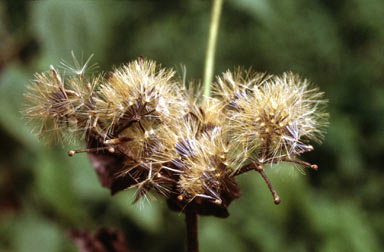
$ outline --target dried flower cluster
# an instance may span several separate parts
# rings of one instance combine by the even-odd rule
[[[111,74],[86,77],[84,65],[73,74],[61,75],[51,65],[51,73],[36,74],[36,79],[29,87],[29,92],[25,95],[27,103],[26,116],[37,124],[36,131],[42,137],[61,141],[65,139],[84,139],[88,149],[67,152],[70,156],[87,151],[103,185],[111,189],[113,193],[131,187],[137,187],[137,200],[146,195],[152,189],[167,198],[171,208],[181,210],[188,204],[195,204],[198,214],[211,214],[223,217],[227,215],[226,208],[233,199],[241,196],[235,180],[235,176],[251,170],[257,171],[262,175],[274,196],[275,204],[280,200],[264,172],[264,165],[281,162],[294,162],[317,170],[317,166],[295,159],[302,153],[313,150],[308,141],[321,139],[327,116],[324,110],[326,103],[321,92],[307,81],[291,73],[276,76],[241,70],[229,71],[216,79],[213,96],[200,103],[200,97],[193,97],[174,76],[174,70],[162,68],[153,61],[139,59],[114,70]]]

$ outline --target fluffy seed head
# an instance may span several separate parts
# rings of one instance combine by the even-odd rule
[[[172,79],[174,74],[173,70],[161,68],[153,61],[139,59],[115,70],[101,87],[98,93],[99,97],[96,101],[101,116],[101,120],[109,122],[110,131],[118,130],[118,128],[130,123],[139,121],[143,118],[159,119],[163,121],[168,121],[178,117],[185,108],[185,104],[179,88]]]
[[[217,80],[213,87],[213,94],[218,97],[219,97],[221,102],[230,110],[237,109],[238,105],[237,103],[239,100],[246,99],[249,91],[249,87],[260,85],[272,77],[270,75],[263,73],[258,73],[254,72],[250,69],[246,70],[240,68],[236,68],[234,72],[229,71],[225,72],[222,76],[217,77]]]
[[[220,194],[225,184],[225,180],[230,173],[230,169],[225,164],[227,157],[228,149],[228,145],[223,142],[223,137],[219,128],[215,128],[214,130],[208,133],[204,133],[197,139],[183,139],[183,141],[188,147],[187,149],[191,151],[190,155],[186,155],[181,158],[183,164],[185,168],[180,176],[178,183],[179,188],[182,194],[189,198],[200,197],[215,200],[221,200]]]
[[[90,101],[94,88],[98,82],[98,78],[91,82],[88,82],[72,78],[65,81],[51,65],[51,73],[36,74],[35,79],[31,85],[27,87],[30,91],[25,94],[26,104],[26,108],[24,111],[26,118],[34,122],[35,126],[35,130],[41,138],[46,138],[53,141],[73,139],[79,134],[83,134],[93,123],[94,117],[90,111],[92,108]]]
[[[264,82],[249,88],[247,95],[237,101],[239,109],[228,113],[231,124],[231,130],[233,134],[234,140],[245,148],[249,154],[253,153],[260,158],[264,159],[274,157],[281,155],[297,155],[312,150],[312,146],[305,144],[308,140],[320,140],[322,135],[323,128],[326,124],[327,114],[323,112],[326,102],[323,98],[323,93],[316,88],[311,87],[309,82],[292,73],[285,73],[281,76],[275,76]]]
[[[226,133],[221,126],[221,120],[215,121],[207,119],[215,118],[212,111],[208,111],[210,102],[203,108],[199,107],[185,115],[184,118],[167,127],[163,127],[162,132],[159,136],[162,144],[162,148],[158,148],[159,152],[152,157],[159,157],[159,160],[169,160],[169,164],[166,165],[168,170],[175,171],[178,177],[177,184],[177,193],[189,201],[197,197],[219,202],[221,201],[221,193],[225,188],[231,169],[226,165],[228,158],[228,153],[230,148]]]

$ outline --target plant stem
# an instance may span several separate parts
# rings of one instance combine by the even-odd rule
[[[264,169],[264,164],[262,163],[257,162],[256,160],[252,160],[252,163],[249,164],[242,167],[235,172],[232,176],[237,176],[249,171],[254,170],[258,172],[262,177],[266,183],[268,187],[271,192],[274,199],[274,203],[277,204],[281,203],[280,202],[280,199],[276,191],[273,187],[267,175],[265,174]]]
[[[206,52],[205,67],[203,85],[203,104],[206,100],[210,94],[211,85],[213,78],[214,67],[215,55],[216,44],[221,13],[223,0],[214,0],[211,13],[211,17],[209,33]]]
[[[315,164],[311,164],[307,162],[301,160],[291,159],[290,159],[286,157],[287,158],[282,158],[281,161],[286,162],[290,162],[298,164],[312,169],[316,171],[318,170],[318,166]]]
[[[252,163],[249,164],[244,166],[234,172],[232,176],[235,177],[233,176],[237,176],[247,172],[251,170],[255,170],[255,165]]]
[[[198,230],[197,226],[198,222],[198,217],[194,207],[192,204],[191,204],[186,207],[184,211],[186,219],[187,237],[187,242],[188,252],[197,252],[199,251],[198,240]]]
[[[204,77],[203,84],[203,105],[210,94],[211,85],[213,78],[214,65],[216,44],[221,12],[222,8],[223,0],[214,0],[211,13],[211,17],[209,33],[206,52],[205,65]],[[198,241],[198,230],[197,226],[198,222],[198,216],[193,205],[191,204],[186,207],[184,211],[186,219],[187,236],[187,240],[188,252],[199,252]]]
[[[264,166],[262,165],[258,166],[256,166],[256,170],[262,177],[266,183],[268,187],[271,192],[274,199],[274,202],[276,205],[280,203],[280,199],[276,191],[273,187],[269,179],[265,173],[264,170]]]

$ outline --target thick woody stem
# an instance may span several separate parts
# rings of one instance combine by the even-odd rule
[[[187,244],[188,252],[197,252],[199,251],[198,240],[198,226],[197,228],[198,222],[198,216],[194,207],[191,203],[185,209],[184,211],[186,219],[187,237]]]

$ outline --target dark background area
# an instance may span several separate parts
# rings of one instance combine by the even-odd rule
[[[251,67],[256,71],[279,74],[285,71],[297,72],[317,84],[329,100],[330,123],[323,145],[315,145],[315,151],[304,155],[302,159],[319,165],[319,172],[306,171],[304,176],[293,165],[282,165],[269,168],[269,175],[282,200],[280,206],[275,206],[269,191],[257,173],[248,173],[238,179],[244,196],[231,204],[229,219],[202,217],[199,226],[201,251],[384,251],[383,172],[384,138],[384,2],[380,0],[316,0],[226,0],[224,4],[217,48],[215,74],[238,66]],[[180,64],[186,65],[188,81],[201,79],[203,74],[206,40],[209,27],[211,1],[191,0],[175,1],[15,1],[0,1],[0,251],[76,251],[74,244],[68,237],[68,230],[73,227],[94,231],[105,225],[124,232],[129,246],[142,251],[183,251],[185,242],[184,216],[168,210],[163,199],[131,205],[134,190],[122,192],[112,198],[99,184],[97,178],[85,155],[68,158],[66,152],[75,146],[49,146],[39,143],[22,117],[23,94],[34,73],[48,70],[50,64],[57,66],[61,60],[71,61],[71,50],[85,59],[93,52],[100,71],[109,71],[114,67],[142,56],[158,61],[164,66],[180,70]]]

